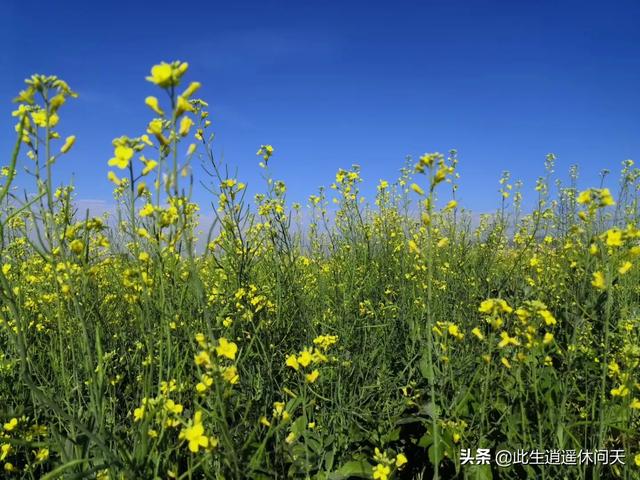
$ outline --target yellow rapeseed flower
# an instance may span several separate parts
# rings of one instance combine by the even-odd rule
[[[319,376],[319,371],[316,369],[306,375],[306,378],[307,382],[312,383],[314,383],[317,379]]]
[[[183,93],[181,96],[187,99],[191,97],[195,92],[201,88],[201,83],[199,82],[191,82],[187,88]]]
[[[592,286],[593,286],[598,289],[603,290],[606,288],[605,278],[604,274],[600,271],[597,271],[593,273],[593,278],[591,282]]]
[[[402,453],[399,453],[396,457],[395,463],[397,468],[401,468],[407,463],[408,463],[407,457]]]
[[[189,450],[194,453],[198,452],[199,448],[207,448],[209,444],[209,440],[205,433],[202,423],[202,412],[198,410],[195,414],[192,422],[190,426],[183,429],[179,435],[179,439],[187,440]]]
[[[611,395],[615,397],[618,396],[623,397],[628,395],[629,393],[629,389],[625,385],[621,385],[618,387],[614,388],[610,390]]]
[[[391,473],[391,470],[389,466],[379,463],[373,468],[372,475],[373,480],[388,480]]]
[[[228,367],[224,367],[222,370],[222,375],[223,379],[232,385],[238,384],[239,380],[239,376],[237,368],[234,366],[230,366]]]
[[[148,203],[143,206],[143,207],[139,212],[139,213],[141,217],[145,217],[153,214],[155,210],[155,208],[153,204]]]
[[[518,339],[514,337],[510,337],[508,333],[506,331],[502,331],[500,334],[501,340],[498,344],[498,347],[501,348],[511,345],[515,346],[519,346],[521,344],[520,343]]]
[[[181,119],[181,120],[179,128],[179,134],[182,136],[186,136],[189,132],[190,129],[193,125],[193,121],[190,117],[186,116]]]
[[[76,136],[72,135],[67,137],[64,144],[63,145],[60,150],[61,153],[65,153],[69,151],[72,147],[74,144],[76,140]]]
[[[109,171],[107,175],[108,180],[115,184],[116,186],[120,186],[122,184],[122,180],[112,171]]]
[[[161,63],[152,67],[150,76],[146,77],[147,80],[161,87],[178,86],[180,79],[184,74],[188,68],[188,64],[185,62],[174,62],[171,64],[162,61]]]
[[[153,96],[149,96],[145,98],[145,104],[151,108],[154,112],[161,116],[165,115],[164,114],[163,110],[160,108],[158,99]]]
[[[605,235],[606,239],[606,244],[611,247],[618,247],[623,245],[622,235],[623,231],[617,228],[612,228],[607,231]]]
[[[480,340],[484,340],[485,337],[484,336],[478,327],[474,327],[471,332],[474,336],[475,336]]]
[[[416,193],[421,196],[423,196],[425,192],[424,191],[420,186],[415,183],[414,182],[411,186],[411,189]]]
[[[200,366],[204,365],[205,366],[210,366],[211,364],[211,360],[208,352],[204,351],[200,351],[194,358],[196,365]]]
[[[557,322],[555,318],[551,313],[549,310],[544,309],[539,311],[540,316],[542,317],[545,322],[546,325],[555,325]]]
[[[121,169],[125,169],[129,166],[129,162],[134,154],[134,150],[127,146],[118,145],[114,151],[114,157],[108,161],[108,166],[115,166]]]
[[[592,200],[592,194],[591,190],[587,190],[582,192],[578,195],[577,202],[581,204],[589,204]]]
[[[14,430],[18,425],[18,419],[14,417],[8,422],[4,423],[3,427],[5,431],[7,431],[9,432]]]
[[[618,272],[622,275],[626,274],[632,267],[633,266],[632,262],[628,261],[626,261],[618,268]]]
[[[222,337],[218,341],[218,345],[216,348],[216,353],[220,356],[226,357],[232,360],[234,360],[238,349],[237,345],[233,342],[229,342],[226,338]]]
[[[304,367],[306,367],[310,364],[313,359],[313,357],[311,352],[308,348],[304,348],[297,358],[298,363]]]
[[[299,368],[299,364],[297,358],[295,354],[292,354],[287,357],[286,362],[286,366],[288,366],[292,368],[297,371]]]

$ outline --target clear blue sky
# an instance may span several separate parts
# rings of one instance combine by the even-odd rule
[[[380,178],[395,179],[405,156],[457,148],[460,158],[462,204],[476,210],[490,210],[498,204],[497,181],[502,170],[509,169],[532,190],[536,176],[542,174],[545,153],[558,154],[558,171],[566,171],[572,162],[581,165],[585,184],[596,183],[599,169],[618,170],[621,160],[640,157],[640,2],[489,1],[475,0],[366,2],[340,1],[229,1],[147,2],[91,1],[29,2],[4,0],[0,17],[0,149],[8,155],[13,138],[12,98],[30,73],[54,73],[65,79],[81,96],[62,110],[62,135],[77,134],[79,142],[58,169],[59,179],[75,174],[79,198],[111,201],[111,187],[106,177],[112,137],[141,134],[152,114],[142,100],[157,91],[144,78],[152,64],[177,59],[190,62],[189,79],[203,82],[201,96],[210,102],[218,149],[251,185],[259,181],[255,153],[260,143],[272,143],[277,151],[273,164],[275,175],[287,181],[292,200],[303,200],[321,184],[329,184],[338,167],[360,163],[370,193]]]

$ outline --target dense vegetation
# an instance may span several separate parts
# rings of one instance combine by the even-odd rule
[[[554,156],[545,159],[546,174],[537,181],[535,209],[522,208],[521,182],[512,182],[506,172],[500,180],[501,208],[477,220],[457,203],[457,155],[428,154],[405,164],[397,181],[380,181],[373,204],[360,197],[360,168],[340,169],[331,188],[311,195],[307,206],[286,204],[286,184],[271,177],[269,164],[278,160],[269,144],[257,152],[265,181],[264,193],[248,199],[245,185],[214,157],[206,102],[194,98],[200,84],[183,82],[187,63],[154,65],[149,80],[163,92],[163,100],[148,96],[146,103],[154,115],[142,136],[116,138],[109,173],[119,210],[110,218],[95,218],[75,208],[72,186],[53,186],[52,169],[74,145],[75,137],[59,138],[59,114],[76,95],[60,78],[33,75],[17,99],[17,145],[0,177],[0,473],[3,478],[96,478],[100,479],[207,478],[558,478],[640,478],[640,286],[639,171],[625,160],[619,183],[605,189],[606,171],[598,188],[578,191],[576,168],[567,186],[553,178]],[[461,448],[625,450],[625,465],[533,466],[460,465]],[[202,181],[208,187],[216,219],[203,248],[199,249],[199,207],[191,201],[192,187]],[[20,194],[14,179],[24,165],[33,183],[28,194]],[[203,162],[208,178],[193,179],[193,162]]]

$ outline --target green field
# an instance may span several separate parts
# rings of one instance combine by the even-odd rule
[[[505,172],[492,191],[500,208],[483,216],[457,203],[457,152],[431,153],[402,164],[399,178],[378,183],[375,198],[363,199],[359,166],[338,171],[333,184],[309,197],[307,206],[287,202],[287,186],[269,173],[279,156],[271,145],[260,146],[255,166],[263,171],[262,193],[250,197],[245,184],[215,157],[207,103],[196,98],[200,84],[190,81],[186,63],[154,65],[148,80],[157,86],[158,98],[147,97],[150,124],[140,126],[141,136],[115,138],[113,158],[104,160],[103,180],[112,182],[117,209],[106,219],[74,208],[74,188],[55,184],[52,175],[76,140],[59,136],[66,103],[83,101],[57,77],[32,76],[16,100],[16,148],[5,154],[0,185],[0,478],[195,479],[293,478],[340,479],[640,478],[640,171],[626,160],[617,180],[604,172],[591,189],[577,189],[578,171],[572,168],[566,185],[555,178],[553,154],[546,158],[533,198],[523,199],[522,185]],[[576,465],[462,465],[462,449],[507,450],[624,451],[623,463],[581,462]],[[203,181],[214,208],[194,204],[191,191]],[[15,175],[29,168],[27,195]],[[211,229],[199,226],[199,217],[215,215]],[[194,179],[194,168],[203,162],[206,170]]]

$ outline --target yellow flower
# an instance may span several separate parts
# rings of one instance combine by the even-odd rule
[[[145,217],[153,214],[155,210],[155,207],[151,204],[147,203],[149,204],[145,204],[143,208],[141,209],[139,213],[141,217]]]
[[[403,453],[399,453],[396,457],[395,463],[397,468],[402,468],[408,461],[406,457]]]
[[[193,125],[193,121],[190,117],[186,116],[181,119],[179,130],[179,134],[182,136],[186,136],[189,132],[190,129]]]
[[[621,372],[619,364],[614,360],[609,363],[608,368],[610,377],[611,376],[616,376],[620,374]]]
[[[544,320],[546,325],[553,325],[557,323],[557,322],[554,316],[548,310],[544,309],[539,311],[539,313],[542,317]]]
[[[582,192],[578,195],[577,202],[581,204],[589,204],[592,200],[592,194],[591,190],[587,190]]]
[[[203,365],[207,367],[211,365],[211,360],[209,355],[208,352],[204,351],[200,351],[194,358],[196,365],[201,366]]]
[[[65,141],[65,142],[61,148],[60,153],[65,153],[69,151],[74,144],[76,140],[76,136],[72,135],[73,136],[68,136]]]
[[[593,273],[593,278],[591,283],[594,287],[598,289],[603,290],[606,288],[605,279],[605,277],[603,273],[599,271]]]
[[[120,186],[122,184],[122,180],[118,178],[116,174],[112,171],[109,171],[107,175],[109,181],[110,181],[116,185],[116,186]]]
[[[171,413],[177,415],[181,414],[183,410],[183,406],[180,404],[175,403],[172,399],[168,399],[165,403],[164,407],[168,413]]]
[[[599,191],[600,197],[600,205],[603,206],[611,206],[615,205],[615,202],[608,188],[604,188]]]
[[[448,325],[448,329],[447,330],[449,334],[450,335],[458,339],[458,340],[462,340],[464,336],[464,335],[460,330],[458,326],[452,323]]]
[[[411,189],[416,193],[421,196],[423,196],[425,192],[424,191],[420,186],[415,183],[414,182],[411,186]]]
[[[312,383],[314,383],[317,379],[319,376],[319,371],[316,369],[310,373],[306,375],[306,378],[307,382]]]
[[[237,369],[235,366],[230,366],[222,369],[222,375],[224,379],[228,382],[233,385],[237,384],[239,381],[239,377]]]
[[[268,161],[271,156],[273,155],[274,151],[274,147],[271,145],[261,145],[260,149],[257,151],[256,155],[258,156],[262,156],[265,161]]]
[[[197,453],[200,447],[207,448],[209,444],[209,440],[205,433],[201,418],[203,413],[199,411],[195,413],[191,426],[183,429],[179,435],[179,439],[184,439],[188,441],[188,447],[191,452]]]
[[[38,462],[42,462],[46,461],[49,457],[49,450],[46,448],[42,448],[37,451],[36,456],[36,461]]]
[[[163,131],[163,123],[161,119],[155,119],[151,121],[150,120],[147,130],[150,134],[156,135],[161,135]]]
[[[381,464],[377,464],[373,469],[373,474],[372,476],[374,480],[388,480],[391,470],[389,466]]]
[[[485,338],[484,336],[478,327],[476,327],[472,329],[471,333],[475,336],[480,340],[482,340]]]
[[[611,247],[617,247],[623,245],[622,236],[622,231],[617,228],[611,228],[606,233],[606,244]]]
[[[501,358],[501,362],[506,368],[510,369],[511,367],[511,365],[508,359],[504,357]]]
[[[142,175],[146,175],[152,171],[158,166],[158,162],[154,160],[146,160],[145,162],[145,166],[142,171]]]
[[[145,411],[145,407],[144,405],[142,406],[134,409],[134,413],[133,414],[135,423],[136,422],[141,421],[144,417]]]
[[[636,466],[640,466],[640,453],[637,453],[634,458],[634,462]]]
[[[266,427],[271,427],[271,423],[270,422],[267,418],[266,416],[261,416],[259,420],[262,425]]]
[[[0,461],[3,461],[12,451],[13,450],[11,444],[5,443],[0,446]]]
[[[184,113],[185,112],[192,112],[194,111],[194,107],[190,104],[188,100],[180,96],[177,100],[176,105],[176,117],[178,117]]]
[[[508,333],[506,331],[502,331],[500,335],[502,340],[498,343],[498,348],[502,348],[509,345],[519,346],[521,344],[520,343],[517,338],[513,337],[510,337]]]
[[[273,407],[274,407],[273,412],[274,417],[278,417],[282,415],[284,411],[285,406],[285,402],[274,402]]]
[[[288,366],[292,368],[297,371],[299,368],[299,364],[295,354],[292,354],[287,357],[286,362],[286,366]]]
[[[128,167],[130,159],[134,156],[134,150],[129,147],[120,145],[115,148],[114,154],[114,158],[110,159],[108,163],[109,166],[115,166],[121,169],[124,169]]]
[[[409,251],[412,253],[417,254],[420,252],[419,248],[415,241],[411,239],[408,242]]]
[[[444,211],[448,211],[454,209],[458,204],[456,200],[450,200],[445,206],[443,210]]]
[[[327,349],[338,341],[338,336],[332,335],[320,335],[313,340],[314,343],[324,350],[328,350]]]
[[[147,133],[154,135],[157,139],[162,145],[169,145],[169,140],[163,135],[164,127],[163,121],[160,119],[155,119],[150,121],[147,128]]]
[[[188,64],[185,62],[174,62],[170,64],[163,62],[152,67],[150,76],[146,77],[147,80],[161,87],[177,86],[181,78],[188,68]]]
[[[16,418],[12,418],[11,420],[3,425],[4,430],[9,432],[14,430],[17,427],[18,423],[18,419]]]
[[[300,354],[297,359],[298,363],[304,367],[307,367],[311,362],[313,358],[311,351],[307,348],[305,348]]]
[[[161,116],[165,115],[164,114],[163,110],[159,107],[159,103],[157,98],[153,96],[149,96],[145,98],[145,104],[151,108],[154,112]]]
[[[51,113],[47,123],[47,112],[42,109],[32,113],[32,118],[34,123],[39,127],[45,128],[46,127],[54,127],[59,121],[59,116],[55,113]]]
[[[237,345],[233,342],[229,342],[226,338],[222,337],[218,341],[218,345],[216,348],[216,352],[219,356],[223,356],[228,358],[234,360],[238,349]]]
[[[80,255],[84,250],[84,243],[79,239],[74,239],[69,245],[70,250],[74,253],[78,255]]]
[[[629,393],[629,389],[624,385],[620,385],[619,387],[611,389],[610,393],[613,397],[618,396],[623,397],[628,395]]]
[[[449,240],[446,236],[438,241],[436,246],[439,248],[443,248],[444,247],[449,243]]]
[[[634,398],[631,402],[629,406],[632,409],[639,409],[640,411],[640,400],[636,398]]]
[[[204,373],[201,377],[201,382],[199,382],[196,386],[196,391],[200,394],[204,393],[206,391],[210,388],[213,383],[213,379],[208,375]]]
[[[543,344],[548,344],[552,342],[554,338],[553,334],[549,332],[546,332],[543,338]]]
[[[199,82],[191,82],[190,84],[181,96],[188,99],[189,98],[198,90],[200,89],[201,85]]]
[[[618,272],[622,275],[626,274],[632,267],[633,265],[630,261],[626,261],[618,268]]]

